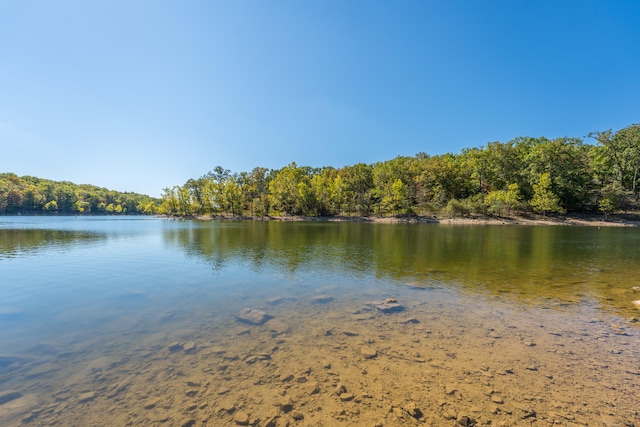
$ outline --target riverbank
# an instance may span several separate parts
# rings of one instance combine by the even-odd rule
[[[212,216],[207,215],[194,217],[200,220],[252,220],[275,221],[306,222],[359,222],[382,223],[426,223],[456,225],[526,225],[549,226],[586,226],[609,227],[640,227],[640,220],[631,218],[627,215],[612,215],[605,219],[602,215],[546,216],[522,216],[500,217],[478,216],[447,218],[412,216],[384,217],[353,217],[339,216],[317,217],[293,216],[270,216],[264,217],[217,215]]]

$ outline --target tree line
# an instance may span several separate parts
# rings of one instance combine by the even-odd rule
[[[0,214],[51,214],[55,213],[68,214],[153,214],[158,213],[160,200],[141,194],[125,192],[119,192],[87,184],[79,185],[67,181],[60,182],[28,176],[20,177],[12,173],[0,173]]]
[[[342,168],[327,167],[315,168],[292,163],[278,170],[257,167],[249,172],[233,173],[219,165],[200,178],[189,179],[184,185],[164,189],[161,203],[155,213],[181,216],[200,215],[268,216],[272,215],[331,216],[388,216],[411,215],[425,216],[508,215],[531,212],[542,214],[571,212],[602,213],[606,215],[623,210],[636,209],[640,194],[640,123],[615,131],[592,132],[586,138],[564,137],[554,139],[519,137],[505,143],[491,142],[479,148],[464,149],[459,154],[401,156],[390,160],[369,164],[360,163]]]

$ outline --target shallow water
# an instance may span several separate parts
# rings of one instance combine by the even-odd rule
[[[404,225],[397,224],[180,221],[142,217],[0,217],[0,425],[253,425],[257,426],[410,425],[639,425],[640,342],[639,311],[631,302],[640,298],[633,287],[640,285],[640,229],[567,227]],[[235,317],[245,306],[269,314],[262,325],[242,322]],[[401,307],[386,313],[371,303],[396,298]]]

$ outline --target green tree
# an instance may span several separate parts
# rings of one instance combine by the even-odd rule
[[[347,202],[348,198],[348,185],[345,179],[339,174],[337,172],[331,181],[329,186],[330,196],[330,211],[333,213],[341,214],[348,206]]]
[[[54,212],[58,210],[58,205],[56,201],[54,200],[50,200],[52,201],[47,202],[44,207],[45,210],[50,212]]]
[[[461,200],[475,193],[478,189],[471,178],[473,173],[471,164],[462,156],[450,154],[439,156],[427,157],[418,160],[417,170],[414,179],[416,184],[417,204],[423,206],[432,203],[440,207],[445,207],[450,199],[454,199]]]
[[[237,216],[242,214],[244,206],[244,198],[241,185],[235,177],[229,177],[223,182],[222,189],[223,210]]]
[[[248,209],[251,215],[265,216],[268,215],[270,206],[268,200],[268,184],[267,175],[268,169],[260,167],[256,167],[244,177],[243,183],[244,183],[243,187],[247,201]]]
[[[407,157],[398,157],[390,161],[375,163],[373,170],[373,186],[372,194],[377,205],[378,214],[384,215],[390,213],[395,214],[406,211],[411,206],[413,206],[415,199],[415,193],[414,178],[417,168],[412,167],[416,159]]]
[[[530,204],[535,212],[542,213],[544,218],[548,212],[556,212],[561,213],[565,211],[560,205],[560,200],[558,196],[554,194],[551,188],[552,184],[552,181],[549,173],[543,173],[540,177],[539,181],[534,185],[534,194]]]
[[[310,189],[312,193],[313,207],[314,214],[322,216],[335,214],[336,210],[333,209],[332,196],[332,188],[333,179],[332,175],[334,175],[336,171],[330,168],[326,168],[319,174],[314,174],[310,179]]]
[[[346,185],[346,208],[347,212],[364,216],[370,215],[373,211],[373,198],[372,191],[374,186],[373,181],[373,166],[362,163],[358,163],[350,167],[346,167],[341,170],[340,174],[343,178]]]
[[[479,152],[467,153],[471,158],[472,175],[477,179],[482,191],[489,191],[506,189],[509,184],[515,183],[522,187],[524,167],[521,152],[522,139],[518,139],[506,143],[494,142],[488,143],[484,149]]]
[[[73,205],[73,212],[82,213],[88,208],[89,204],[88,202],[77,200]]]
[[[287,215],[300,215],[303,211],[303,207],[306,203],[306,198],[308,186],[305,171],[297,166],[295,162],[289,165],[276,172],[274,177],[269,183],[269,191],[271,198],[273,207],[277,210]],[[305,197],[305,200],[300,199]]]
[[[397,214],[399,213],[403,213],[407,210],[408,206],[410,200],[407,194],[407,187],[401,179],[397,179],[391,184],[390,191],[387,195],[388,199],[383,201],[393,213]]]
[[[183,187],[178,187],[176,192],[177,198],[178,212],[180,215],[184,215],[188,216],[193,214],[192,205],[191,193],[188,187],[182,186]]]
[[[206,207],[206,201],[204,200],[205,194],[203,190],[204,182],[204,178],[200,178],[198,179],[190,179],[184,184],[183,188],[189,192],[190,207],[189,208],[190,212],[195,213],[205,213]]]
[[[6,198],[7,202],[6,203],[6,212],[11,213],[16,213],[21,211],[23,204],[23,196],[22,192],[18,189],[12,189],[8,191]]]
[[[598,201],[598,210],[604,213],[606,218],[617,210],[621,209],[624,203],[627,193],[619,182],[616,181],[612,183],[604,186],[601,191],[601,197]]]
[[[542,174],[549,173],[551,178],[550,190],[559,198],[559,203],[564,209],[577,210],[585,208],[589,203],[592,191],[593,177],[589,155],[590,151],[579,138],[562,138],[548,140],[544,138],[532,139],[528,151],[525,156],[529,181],[533,190],[533,184],[538,183]]]
[[[29,212],[34,212],[41,211],[46,203],[44,196],[40,193],[35,185],[31,184],[26,184],[28,185],[23,185],[21,190],[23,199],[22,206],[23,210]]]
[[[178,186],[174,186],[170,188],[168,187],[163,189],[161,208],[161,212],[170,215],[181,215],[178,196]],[[107,211],[109,211],[109,205],[107,205]],[[113,208],[113,203],[109,204],[112,206],[111,211]]]
[[[444,211],[446,215],[450,218],[465,217],[468,213],[468,211],[462,203],[456,199],[451,199],[447,204]]]
[[[502,214],[510,215],[512,210],[518,208],[522,202],[519,185],[514,183],[508,185],[506,190],[495,190],[489,193],[484,199],[486,204],[491,212],[501,215]]]
[[[640,177],[640,124],[635,124],[614,132],[610,130],[590,133],[589,137],[596,139],[599,146],[594,152],[594,173],[601,187],[598,197],[598,208],[602,211],[603,203],[605,209],[614,210],[625,207],[627,201],[631,201],[631,197],[637,202],[640,195],[640,189],[637,182]],[[611,197],[611,189],[622,189],[623,197],[618,202],[618,197]]]

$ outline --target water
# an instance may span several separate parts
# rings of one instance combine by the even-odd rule
[[[637,411],[640,350],[636,285],[640,286],[640,230],[633,228],[410,225],[397,224],[182,221],[142,217],[0,217],[0,424],[5,425],[410,425],[449,425],[473,421],[479,425],[528,425],[542,421],[559,425],[640,423]],[[267,312],[269,318],[257,325],[240,322],[235,316],[246,307]],[[387,298],[397,299],[401,310],[385,312],[375,306]]]

